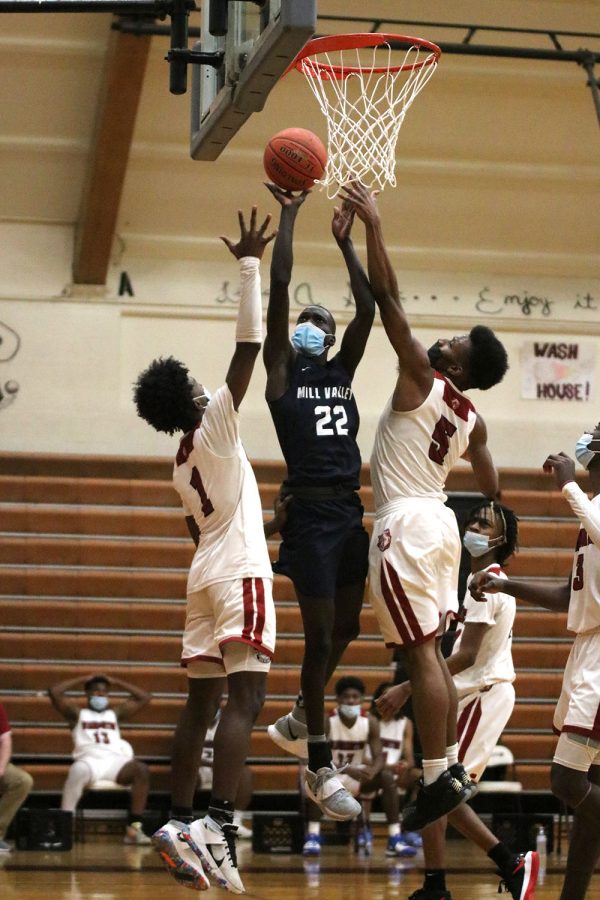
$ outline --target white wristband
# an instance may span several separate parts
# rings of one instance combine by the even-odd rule
[[[235,337],[237,343],[262,343],[262,314],[261,281],[259,268],[260,260],[256,257],[244,257],[239,260],[240,264],[240,300]]]

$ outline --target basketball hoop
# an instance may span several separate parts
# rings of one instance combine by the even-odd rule
[[[409,107],[434,73],[441,52],[438,46],[424,39],[390,34],[372,33],[360,33],[327,36],[310,40],[292,62],[285,73],[295,68],[304,75],[327,121],[328,133],[328,161],[324,176],[318,183],[327,190],[329,199],[338,193],[339,186],[356,179],[367,187],[383,189],[387,183],[395,187],[395,149],[399,132]],[[395,64],[393,55],[399,44],[402,57]],[[377,49],[384,47],[384,60],[376,61]]]

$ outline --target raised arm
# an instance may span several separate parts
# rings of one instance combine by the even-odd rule
[[[124,690],[130,694],[130,698],[118,705],[113,706],[119,720],[124,720],[129,718],[149,703],[152,695],[148,692],[124,680],[113,676],[109,681],[109,686],[112,691],[115,687]]]
[[[363,355],[373,322],[375,310],[375,300],[366,274],[357,256],[351,237],[351,231],[355,213],[345,202],[341,207],[335,207],[332,223],[332,232],[345,260],[350,281],[350,286],[355,302],[355,315],[345,330],[339,355],[346,370],[352,378]]]
[[[281,206],[280,222],[276,240],[274,245],[271,265],[269,298],[267,312],[267,329],[263,352],[263,357],[267,375],[267,385],[266,392],[267,400],[275,400],[282,396],[288,386],[290,369],[296,353],[289,340],[289,289],[293,264],[293,238],[296,215],[309,192],[305,191],[297,195],[287,192],[272,184],[266,184],[267,187]]]
[[[488,498],[497,498],[499,494],[499,483],[498,474],[487,446],[487,428],[481,416],[477,415],[477,419],[469,438],[468,450],[466,455],[470,462],[480,491]]]
[[[224,236],[220,237],[240,263],[240,302],[236,326],[236,347],[226,377],[226,381],[232,396],[234,408],[237,410],[248,388],[262,340],[262,309],[259,264],[266,246],[275,237],[274,233],[264,237],[271,219],[268,215],[260,228],[256,227],[256,207],[252,207],[249,230],[247,230],[242,212],[238,211],[240,226],[240,240],[235,244]]]
[[[53,705],[67,720],[71,725],[77,721],[79,714],[79,706],[72,701],[66,699],[65,695],[67,691],[72,690],[78,686],[83,687],[90,675],[83,676],[79,675],[61,682],[48,688],[48,694]]]
[[[343,188],[346,198],[365,225],[367,250],[369,282],[377,304],[386,333],[398,357],[400,366],[400,380],[412,382],[404,388],[400,403],[408,409],[420,404],[431,388],[433,375],[426,349],[412,334],[406,314],[401,303],[396,277],[386,248],[380,219],[374,195],[358,182]]]
[[[585,493],[577,484],[575,480],[575,465],[572,459],[565,454],[561,453],[549,455],[544,464],[544,471],[553,471],[557,485],[564,495],[588,536],[595,545],[600,547],[600,512],[589,499]]]

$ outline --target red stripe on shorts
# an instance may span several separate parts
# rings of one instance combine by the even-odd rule
[[[407,645],[411,645],[413,641],[403,620],[398,609],[396,601],[391,589],[386,580],[384,569],[385,561],[383,561],[380,574],[381,588],[386,606],[399,634],[403,644]]]
[[[242,633],[243,638],[254,643],[262,644],[266,616],[264,586],[263,580],[259,578],[243,578],[244,625]]]
[[[425,636],[415,614],[405,593],[398,575],[388,561],[384,559],[383,563],[386,569],[393,592],[396,599],[406,620],[407,624],[413,635],[410,643],[420,643]]]
[[[475,734],[476,730],[481,719],[482,712],[481,707],[481,699],[478,697],[466,706],[459,718],[457,726],[459,746],[459,761],[463,761]]]
[[[244,625],[242,633],[242,637],[250,641],[253,639],[252,635],[254,627],[255,617],[255,607],[254,602],[252,578],[243,578],[243,595],[244,617]]]
[[[262,644],[263,633],[265,622],[266,613],[265,608],[264,585],[263,580],[259,578],[254,579],[256,602],[256,624],[254,630],[254,640]]]

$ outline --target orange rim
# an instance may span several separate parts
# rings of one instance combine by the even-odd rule
[[[284,75],[294,68],[306,75],[328,79],[344,80],[348,75],[364,72],[384,73],[414,70],[437,63],[442,52],[436,44],[425,39],[410,36],[382,33],[357,33],[325,36],[308,41],[287,68]],[[307,58],[328,52],[369,47],[377,47],[391,42],[400,43],[429,50],[431,55],[422,61],[394,66],[344,66],[322,63],[312,59],[310,67],[306,62]]]

